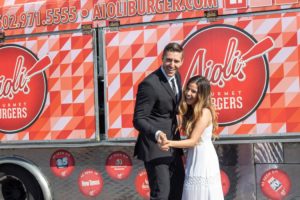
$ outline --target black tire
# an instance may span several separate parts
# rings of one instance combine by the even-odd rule
[[[0,185],[1,189],[2,197],[5,200],[44,200],[43,194],[38,182],[34,176],[28,171],[24,168],[17,165],[11,164],[5,164],[0,166]]]

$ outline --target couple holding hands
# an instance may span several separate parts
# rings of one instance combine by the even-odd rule
[[[162,57],[162,64],[159,68],[144,79],[139,85],[136,100],[133,123],[135,127],[139,132],[135,147],[134,155],[144,163],[148,178],[150,189],[150,200],[224,200],[223,196],[218,158],[212,142],[213,134],[217,127],[216,113],[211,101],[211,89],[209,81],[205,77],[199,76],[195,76],[189,79],[182,92],[181,80],[178,70],[183,65],[183,48],[178,43],[169,43],[164,49]],[[183,154],[183,149],[187,149],[186,165],[184,167],[182,158]],[[188,138],[180,141],[180,132],[184,132]]]

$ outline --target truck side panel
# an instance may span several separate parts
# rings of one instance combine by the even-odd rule
[[[97,140],[96,127],[96,108],[95,106],[96,96],[95,76],[97,75],[94,64],[93,36],[80,33],[74,33],[72,34],[56,34],[44,35],[8,40],[0,45],[1,55],[1,66],[0,71],[3,89],[5,84],[12,82],[10,89],[14,92],[8,93],[3,90],[1,94],[2,98],[0,106],[0,116],[1,120],[0,125],[1,132],[0,137],[1,142],[12,142],[55,141],[82,141]],[[16,113],[16,109],[22,109],[23,115]],[[42,70],[32,73],[40,67]],[[40,66],[33,63],[41,63]],[[40,93],[41,89],[45,92]]]
[[[108,139],[122,139],[135,138],[138,134],[132,126],[132,122],[135,97],[139,82],[150,73],[159,67],[164,44],[172,41],[176,41],[183,44],[185,52],[184,63],[180,70],[183,83],[190,77],[197,74],[202,74],[210,79],[212,86],[212,97],[219,113],[219,133],[222,138],[249,139],[253,138],[266,139],[274,136],[278,138],[288,136],[294,137],[299,136],[300,128],[299,79],[299,29],[299,12],[292,12],[288,13],[278,13],[261,16],[248,15],[244,17],[228,17],[211,22],[204,20],[184,21],[169,23],[121,28],[117,31],[106,30],[105,35],[107,91],[107,101]]]
[[[261,12],[266,11],[275,11],[289,9],[300,8],[300,2],[297,0],[266,0],[262,1],[252,0],[226,0],[172,1],[161,1],[133,0],[129,1],[107,0],[100,1],[94,0],[86,2],[73,0],[60,1],[56,0],[40,1],[30,1],[19,0],[15,1],[0,1],[0,29],[4,29],[7,35],[15,35],[66,30],[78,29],[85,24],[92,24],[94,28],[101,27],[106,27],[110,21],[119,20],[122,25],[125,25],[174,20],[200,18],[206,17],[205,11],[210,10],[217,10],[219,16]]]
[[[8,157],[12,156],[25,159],[37,165],[48,181],[53,195],[53,199],[69,199],[80,200],[89,199],[112,200],[136,200],[149,199],[149,187],[143,163],[132,157],[133,153],[133,147],[126,145],[108,145],[89,147],[33,148],[25,151],[21,149],[1,149],[0,157]],[[300,161],[298,154],[300,147],[299,143],[276,143],[234,144],[225,144],[215,145],[220,163],[224,196],[226,200],[249,200],[286,199],[296,199],[300,197],[299,186]]]

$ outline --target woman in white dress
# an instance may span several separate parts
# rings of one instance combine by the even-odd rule
[[[224,199],[223,195],[218,157],[212,142],[213,132],[217,129],[216,113],[211,100],[211,89],[209,81],[205,77],[199,76],[195,76],[190,78],[184,90],[184,95],[179,107],[180,130],[187,134],[187,139],[179,141],[174,141],[165,139],[161,145],[161,149],[167,150],[171,147],[176,148],[187,148],[187,155],[185,173],[185,179],[182,200],[222,200]]]

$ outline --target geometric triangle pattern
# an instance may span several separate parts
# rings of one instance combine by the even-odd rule
[[[269,84],[266,94],[259,107],[246,119],[241,122],[229,126],[223,127],[219,130],[219,134],[223,137],[231,135],[256,136],[264,137],[270,135],[278,134],[282,135],[295,134],[300,133],[300,67],[299,63],[300,57],[300,41],[299,37],[300,27],[299,19],[300,13],[295,12],[281,15],[276,14],[268,16],[268,18],[263,20],[260,16],[244,18],[239,18],[229,21],[225,19],[223,21],[219,20],[218,23],[231,25],[243,29],[251,35],[258,41],[269,36],[274,40],[275,47],[266,54],[269,67]],[[209,25],[209,22],[198,21],[200,22],[178,22],[171,24],[165,24],[153,26],[143,26],[132,29],[121,29],[117,32],[105,31],[106,66],[107,82],[106,84],[107,100],[108,139],[123,139],[135,138],[138,134],[132,125],[136,93],[138,84],[149,74],[160,66],[163,47],[170,42],[176,42],[183,43],[185,39],[196,31]]]
[[[41,141],[46,140],[74,140],[95,139],[96,135],[95,96],[94,74],[93,47],[93,35],[82,35],[82,33],[75,33],[73,34],[67,34],[21,38],[7,41],[7,44],[16,44],[21,45],[31,51],[40,58],[43,56],[48,55],[52,61],[52,65],[45,71],[47,82],[47,101],[41,114],[32,125],[23,131],[13,134],[0,134],[0,141],[11,140],[28,140],[30,141],[37,140]]]
[[[169,41],[181,43],[194,32],[211,24],[202,20],[198,21],[180,22],[175,20],[197,18],[204,15],[203,9],[195,9],[195,5],[184,5],[195,1],[175,1],[183,4],[169,7],[174,10],[169,12],[138,15],[123,16],[118,19],[122,25],[144,23],[142,27],[122,28],[118,31],[105,30],[105,36],[106,77],[107,111],[108,138],[134,138],[138,135],[131,124],[136,91],[138,83],[161,64],[161,55],[164,47]],[[221,135],[240,134],[265,134],[282,132],[299,132],[298,118],[299,82],[299,28],[299,12],[286,13],[270,15],[266,18],[257,16],[219,20],[218,23],[236,26],[246,31],[259,41],[267,36],[271,37],[275,42],[275,48],[268,53],[270,80],[267,93],[259,108],[253,113],[257,120],[253,127],[252,121],[247,124],[234,124],[229,131],[227,127],[223,128]],[[41,116],[53,117],[53,119],[38,125],[44,131],[44,138],[63,139],[82,137],[79,129],[74,133],[65,131],[64,136],[58,135],[59,131],[46,132],[54,127],[68,126],[68,116],[58,123],[56,118],[70,113],[82,115],[80,108],[85,108],[84,112],[93,117],[92,111],[94,104],[92,96],[94,92],[92,51],[92,42],[89,36],[74,35],[59,36],[42,36],[23,39],[14,39],[15,43],[28,48],[40,58],[47,53],[53,60],[53,65],[46,71],[48,82],[48,102]],[[60,1],[9,0],[2,0],[0,4],[0,11],[1,15],[0,28],[4,30],[6,35],[19,35],[57,31],[80,29],[82,24],[92,24],[96,27],[102,27],[107,25],[105,16],[103,20],[96,20],[92,17],[95,5],[105,5],[109,2],[111,6],[115,1],[108,0],[76,1],[72,0]],[[283,0],[265,1],[271,3],[262,7],[257,5],[263,1],[248,0],[246,8],[240,9],[227,9],[225,2],[229,0],[206,0],[217,7],[218,15],[249,13],[294,8],[300,8],[299,0]],[[67,7],[69,12],[69,17],[76,14],[76,18],[70,19],[66,22],[45,21],[47,9],[53,9]],[[16,17],[20,21],[20,13],[28,13],[28,22],[4,23],[3,19]],[[41,139],[32,133],[28,134],[22,134],[24,139]],[[144,25],[149,22],[159,22],[173,20],[172,23],[149,25]],[[86,124],[88,120],[82,120],[71,126],[81,127]],[[94,133],[94,126],[88,131],[91,138]],[[82,16],[83,12],[89,12],[88,18]],[[72,102],[75,104],[70,105],[56,106],[60,104],[67,104]],[[73,79],[71,83],[67,81],[72,75]],[[278,122],[277,126],[271,127]],[[157,11],[154,7],[153,12]]]

